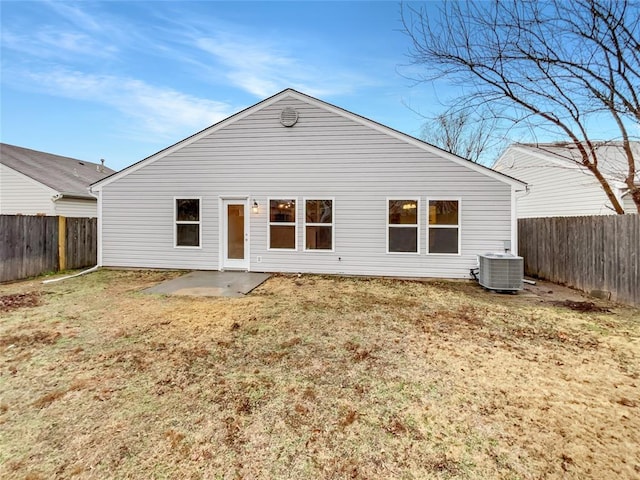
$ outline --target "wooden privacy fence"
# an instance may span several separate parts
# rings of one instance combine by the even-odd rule
[[[33,276],[48,272],[92,266],[97,263],[97,220],[93,218],[74,218],[42,216],[0,215],[0,282],[10,281]]]
[[[518,219],[518,254],[524,257],[525,274],[563,284],[588,292],[597,290],[610,293],[612,300],[633,305],[640,306],[640,215],[624,215],[539,218]]]

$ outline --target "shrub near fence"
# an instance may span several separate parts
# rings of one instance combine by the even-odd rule
[[[54,271],[92,266],[97,263],[97,220],[93,218],[73,218],[42,216],[0,215],[0,282],[15,280]]]
[[[612,300],[633,305],[640,306],[640,215],[623,215],[538,218],[518,219],[518,254],[524,257],[525,274],[534,277],[544,279],[563,284],[588,292],[598,290],[610,293]]]

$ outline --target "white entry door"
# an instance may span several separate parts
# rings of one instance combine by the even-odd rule
[[[222,234],[220,239],[222,256],[222,269],[228,269],[249,270],[249,223],[248,200],[244,199],[223,199],[221,215]]]

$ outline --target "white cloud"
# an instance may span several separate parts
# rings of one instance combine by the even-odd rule
[[[77,4],[82,6],[82,8],[78,8],[76,4],[54,0],[46,2],[47,5],[61,16],[81,29],[98,32],[104,30],[104,22],[99,21],[87,12],[87,4]]]
[[[112,13],[93,4],[72,4],[50,0],[47,5],[61,21],[51,25],[33,29],[26,33],[18,30],[3,29],[2,36],[3,47],[24,57],[13,56],[20,61],[60,61],[72,69],[84,69],[76,65],[97,65],[104,70],[103,60],[109,60],[109,65],[125,65],[133,58],[147,58],[152,55],[168,65],[189,65],[199,81],[228,88],[235,87],[262,99],[289,86],[312,95],[322,97],[353,93],[356,89],[380,85],[375,76],[357,73],[351,64],[336,62],[330,52],[322,50],[321,42],[310,40],[306,36],[286,35],[276,36],[272,33],[249,30],[247,26],[226,22],[214,16],[204,18],[179,8],[167,10],[148,7],[148,15],[154,20],[154,28],[131,24],[126,17]]]
[[[291,83],[291,76],[298,76],[300,71],[294,59],[272,46],[259,42],[236,36],[227,36],[212,38],[199,38],[195,40],[195,46],[205,52],[214,56],[216,60],[226,67],[227,77],[237,86],[259,97],[266,97],[287,86]]]
[[[114,46],[105,44],[83,33],[52,29],[48,28],[28,35],[17,33],[8,29],[2,29],[2,48],[44,59],[61,58],[78,60],[78,56],[83,56],[90,59],[112,57],[119,50]]]
[[[201,38],[195,41],[198,47],[215,55],[224,63],[237,68],[245,68],[249,66],[262,70],[292,66],[296,61],[283,51],[278,51],[277,47],[262,43],[262,44],[250,39],[237,36],[224,35],[217,38]]]
[[[289,87],[323,98],[351,93],[358,89],[379,85],[376,76],[357,73],[351,64],[334,62],[332,55],[317,50],[319,42],[300,36],[279,34],[250,30],[245,26],[224,22],[214,16],[199,16],[178,7],[168,12],[150,5],[141,7],[150,20],[148,25],[136,25],[125,15],[101,8],[99,4],[77,4],[51,1],[46,4],[53,10],[58,21],[25,30],[15,25],[2,30],[2,47],[5,54],[2,83],[12,85],[18,89],[107,105],[134,120],[127,123],[127,131],[134,131],[140,139],[147,133],[166,140],[202,128],[225,118],[236,109],[228,104],[187,94],[187,85],[213,85],[212,92],[221,86],[228,92],[232,87],[262,98]],[[156,78],[175,88],[155,85]]]
[[[229,116],[233,111],[231,106],[225,103],[196,97],[168,88],[154,86],[136,79],[106,75],[94,75],[60,69],[44,73],[22,73],[22,79],[27,81],[35,88],[58,96],[95,102],[110,106],[136,121],[135,129],[158,137],[175,138],[176,132],[195,131],[206,127]]]
[[[367,78],[336,65],[308,65],[285,48],[261,38],[226,34],[220,34],[214,37],[195,37],[191,40],[197,48],[213,56],[217,62],[223,65],[228,79],[236,86],[260,98],[265,97],[285,88],[292,87],[314,96],[327,96],[352,92],[355,88],[376,83],[371,78]]]

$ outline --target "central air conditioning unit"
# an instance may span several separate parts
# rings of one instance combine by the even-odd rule
[[[487,253],[482,255],[478,255],[479,269],[478,280],[481,286],[491,290],[504,291],[517,291],[522,290],[523,286],[524,267],[523,258],[507,253]]]

